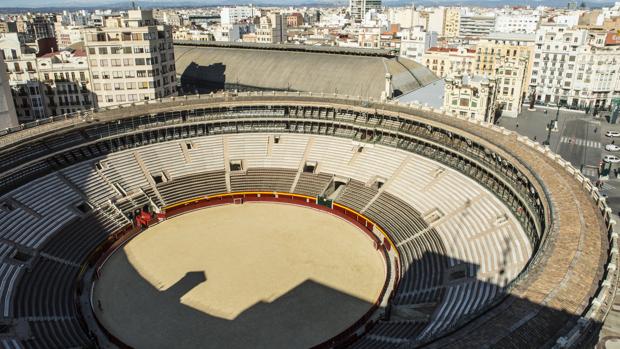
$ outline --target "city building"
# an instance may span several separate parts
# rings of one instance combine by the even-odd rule
[[[510,33],[524,33],[529,34],[533,33],[537,30],[540,19],[540,13],[537,11],[515,11],[517,12],[503,13],[496,16],[494,30],[495,32]]]
[[[446,77],[455,74],[465,74],[470,75],[474,73],[475,69],[475,64],[476,50],[463,48],[464,47],[456,48],[432,47],[426,51],[422,58],[421,63],[428,68],[439,77]]]
[[[595,70],[595,60],[593,56],[585,53],[588,40],[588,31],[583,29],[573,29],[563,25],[543,24],[536,34],[534,59],[529,87],[529,95],[534,95],[537,102],[552,105],[565,104],[576,107],[584,104],[585,100],[579,100],[583,98],[588,99],[589,91],[582,90],[580,85],[591,82],[592,76]],[[580,80],[577,90],[574,79]]]
[[[97,98],[97,106],[104,107],[112,105],[160,98],[176,94],[176,72],[171,27],[163,25],[157,25],[151,11],[139,10],[130,10],[126,17],[114,17],[107,19],[105,27],[86,29],[84,34],[87,53],[91,70],[92,86]]]
[[[456,74],[445,79],[444,108],[446,112],[456,116],[466,117],[472,119],[485,122],[494,122],[496,117],[497,103],[496,101],[498,86],[495,79],[477,75],[473,76]]]
[[[509,58],[519,61],[521,58],[525,59],[525,68],[526,80],[529,81],[532,69],[534,54],[535,34],[529,34],[503,33],[496,32],[488,35],[478,40],[476,44],[476,74],[483,75],[493,76],[499,67]]]
[[[422,27],[414,27],[412,28],[403,30],[400,34],[400,56],[406,57],[421,62],[425,51],[437,45],[438,33],[425,31]]]
[[[381,0],[350,0],[349,5],[349,11],[352,20],[357,22],[361,22],[368,11],[373,10],[380,12],[382,7]]]
[[[68,47],[79,42],[83,42],[83,27],[75,26],[65,26],[57,25],[55,28],[56,32],[55,35],[56,39],[59,49],[67,48]]]
[[[90,78],[90,71],[86,51],[64,51],[49,53],[37,58],[37,70],[39,79],[43,84],[45,89],[44,91],[46,108],[49,116],[61,115],[82,110],[86,110],[94,107],[95,94],[93,93]]]
[[[527,58],[519,57],[518,59],[506,58],[503,64],[498,64],[496,71],[492,76],[495,80],[498,88],[496,100],[498,112],[503,116],[510,117],[517,117],[521,111],[523,102],[526,96],[526,89],[527,83],[526,76]]]
[[[17,126],[18,124],[17,114],[16,113],[14,103],[11,92],[11,88],[9,83],[9,79],[6,66],[2,57],[0,54],[0,130]]]
[[[445,10],[445,12],[442,32],[444,37],[451,38],[457,37],[459,36],[461,9],[457,7],[450,7]]]
[[[225,7],[221,9],[220,14],[222,24],[233,24],[238,23],[241,21],[254,18],[256,16],[260,16],[260,10],[256,9],[254,6],[250,5],[251,6],[243,6]]]
[[[257,42],[262,43],[274,44],[283,43],[287,42],[287,26],[286,17],[278,13],[270,13],[269,15],[261,17],[259,26],[256,31]]]
[[[9,84],[11,88],[17,116],[20,122],[28,122],[37,119],[43,118],[47,116],[44,93],[45,89],[39,79],[37,71],[36,53],[33,49],[21,44],[18,33],[5,33],[0,35],[0,51],[4,60],[9,78]]]
[[[459,22],[459,28],[458,35],[462,37],[481,37],[487,35],[493,31],[495,27],[495,16],[491,15],[461,15]]]
[[[287,15],[286,19],[288,28],[289,27],[293,27],[291,28],[302,26],[304,23],[304,18],[302,14],[297,12]]]

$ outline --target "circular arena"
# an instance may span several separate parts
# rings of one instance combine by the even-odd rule
[[[319,94],[253,92],[249,93],[185,96],[118,107],[48,120],[7,131],[0,137],[0,312],[0,343],[7,348],[136,347],[254,347],[379,348],[582,347],[592,342],[611,306],[617,278],[617,235],[604,199],[579,171],[547,149],[503,128],[450,116],[431,108]]]

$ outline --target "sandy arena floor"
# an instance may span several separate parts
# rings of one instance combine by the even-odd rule
[[[247,203],[209,208],[180,216],[153,227],[135,238],[113,255],[103,267],[101,279],[96,284],[94,294],[95,306],[100,301],[102,310],[97,310],[97,316],[105,327],[118,338],[135,348],[306,348],[320,343],[340,333],[361,317],[378,297],[385,279],[385,267],[382,257],[373,247],[372,240],[350,223],[331,215],[305,207],[271,203]]]

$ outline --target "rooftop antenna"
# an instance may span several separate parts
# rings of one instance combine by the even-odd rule
[[[136,5],[135,1],[132,1],[131,3],[133,11],[134,10],[136,10]]]

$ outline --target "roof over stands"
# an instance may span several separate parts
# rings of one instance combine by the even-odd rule
[[[392,84],[395,96],[408,93],[429,84],[438,79],[429,69],[412,60],[391,56],[367,55],[362,52],[334,51],[302,52],[290,50],[274,49],[268,46],[259,49],[254,46],[234,46],[230,47],[210,46],[188,46],[175,44],[176,71],[185,92],[209,92],[225,89],[297,91],[323,93],[379,98],[385,89],[386,74],[392,74]]]

